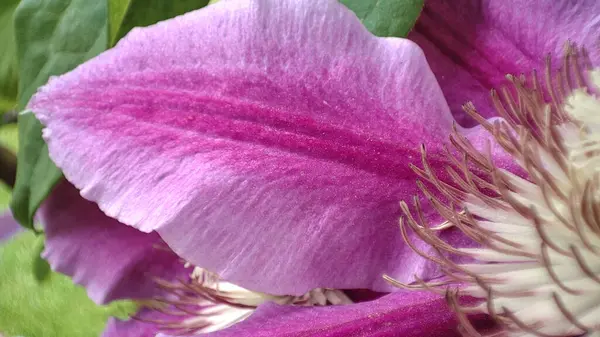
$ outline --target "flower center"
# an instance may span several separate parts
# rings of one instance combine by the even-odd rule
[[[588,71],[584,52],[568,44],[564,65],[556,77],[550,76],[551,63],[547,62],[546,87],[542,88],[535,72],[530,78],[508,76],[514,88],[491,93],[499,114],[505,120],[491,123],[480,116],[470,103],[465,106],[466,111],[495,136],[495,140],[527,174],[527,180],[497,167],[489,154],[480,152],[465,138],[456,132],[450,137],[463,160],[453,158],[454,186],[440,181],[427,163],[426,154],[423,149],[425,169],[417,169],[417,173],[433,184],[436,195],[424,184],[422,189],[442,217],[482,246],[478,248],[453,247],[437,237],[434,232],[435,228],[421,222],[422,216],[414,217],[406,203],[402,203],[404,218],[401,228],[406,241],[407,226],[426,242],[435,247],[440,254],[431,257],[407,242],[417,253],[440,264],[447,275],[445,281],[434,283],[417,280],[417,285],[407,285],[386,277],[394,285],[411,289],[426,289],[445,294],[452,308],[457,312],[463,332],[468,335],[481,336],[466,318],[470,313],[487,313],[499,323],[500,330],[492,333],[499,336],[600,336],[600,171],[600,100],[598,96],[600,71]],[[473,259],[474,263],[456,264],[445,253],[465,255]],[[459,303],[460,296],[473,297],[481,301],[469,306]],[[417,202],[415,209],[420,215],[421,207]]]

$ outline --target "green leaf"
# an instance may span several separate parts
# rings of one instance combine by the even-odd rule
[[[49,157],[47,146],[41,136],[42,126],[32,113],[19,116],[18,121],[20,150],[17,155],[17,175],[10,207],[14,217],[19,223],[29,229],[33,229],[33,216],[43,200],[45,199],[57,182],[61,179],[62,175],[61,171],[56,167]]]
[[[118,34],[126,14],[132,1],[133,0],[108,0],[108,14],[109,36],[109,40],[113,46],[118,40],[117,37]]]
[[[369,31],[378,36],[389,37],[406,37],[414,25],[422,10],[424,4],[424,0],[341,0],[339,1],[353,11],[358,16]]]
[[[2,43],[2,51],[0,54],[0,114],[9,110],[16,106],[18,83],[18,71],[16,47],[14,35],[13,16],[15,10],[19,4],[19,0],[2,0],[0,3],[0,40]]]
[[[120,39],[128,33],[132,28],[151,25],[157,22],[177,16],[196,9],[202,8],[208,4],[209,0],[109,0],[109,16],[110,40],[113,46]]]
[[[83,62],[95,56],[106,49],[108,45],[107,10],[106,1],[73,0],[22,0],[15,13],[15,30],[20,73],[18,108],[23,109],[38,87],[46,83],[50,76],[62,74],[71,70]],[[60,171],[49,158],[47,147],[41,136],[42,126],[32,113],[19,115],[19,139],[20,149],[18,155],[17,180],[13,192],[11,207],[14,216],[24,227],[33,228],[33,216],[39,206],[62,176]]]

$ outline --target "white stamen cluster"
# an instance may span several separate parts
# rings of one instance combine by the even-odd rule
[[[294,304],[292,305],[313,306],[338,305],[353,303],[343,292],[339,290],[319,288],[312,290],[302,296],[280,295],[273,295],[265,293],[252,291],[222,280],[217,275],[199,267],[195,267],[192,276],[198,284],[204,287],[206,293],[215,298],[228,303],[241,305],[251,307],[256,307],[265,302],[272,302],[283,305]]]
[[[168,294],[163,298],[140,302],[146,306],[172,319],[151,319],[139,317],[137,319],[158,325],[163,332],[179,335],[191,335],[212,332],[224,329],[249,317],[259,305],[268,302],[272,302],[283,305],[317,306],[349,304],[353,302],[345,295],[343,291],[331,289],[315,289],[301,296],[275,295],[252,291],[223,280],[217,275],[199,267],[194,267],[189,281],[167,282],[163,280],[156,280],[157,285]]]
[[[401,229],[405,239],[419,254],[440,264],[447,275],[445,282],[429,283],[419,280],[416,285],[404,285],[388,277],[388,281],[400,287],[427,289],[445,294],[454,310],[458,312],[463,333],[470,336],[482,335],[468,322],[467,315],[471,313],[487,313],[499,323],[501,329],[487,334],[491,336],[575,336],[600,337],[600,96],[600,72],[585,72],[581,64],[584,60],[576,49],[569,45],[561,73],[551,78],[548,64],[546,88],[542,88],[535,73],[530,79],[510,77],[514,89],[491,94],[504,121],[491,123],[482,118],[469,103],[465,109],[494,135],[495,141],[512,156],[527,174],[526,179],[496,167],[489,154],[482,154],[456,131],[450,139],[462,157],[449,156],[455,165],[447,169],[454,181],[450,183],[441,181],[428,163],[423,149],[423,169],[414,168],[419,175],[433,185],[438,195],[421,183],[422,190],[432,204],[445,219],[479,244],[481,248],[456,248],[439,239],[434,228],[424,223],[418,199],[414,202],[418,215],[414,217],[405,202],[401,203],[405,216],[401,222]],[[436,248],[438,255],[430,256],[412,246],[406,233],[409,226],[426,242]],[[469,256],[477,261],[467,264],[457,264],[447,257],[449,253]],[[477,304],[469,306],[458,303],[461,295],[482,299]]]

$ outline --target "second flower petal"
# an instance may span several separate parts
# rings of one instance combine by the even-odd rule
[[[406,292],[403,291],[387,295],[377,300],[350,305],[323,307],[306,307],[284,306],[268,303],[263,305],[245,321],[224,330],[209,334],[212,337],[265,337],[269,336],[304,337],[310,336],[345,337],[349,336],[406,337],[456,337],[461,336],[457,329],[458,325],[454,314],[448,307],[443,297],[425,292]],[[493,329],[493,320],[482,316],[473,317],[473,324],[484,329]],[[173,337],[167,335],[159,334],[158,337]]]
[[[66,182],[61,182],[42,205],[39,212],[39,218],[44,227],[46,236],[44,256],[54,270],[71,276],[75,282],[85,287],[89,297],[97,303],[103,304],[116,299],[130,298],[147,299],[158,293],[154,278],[164,278],[170,280],[188,273],[176,255],[169,251],[156,233],[144,233],[108,217],[101,212],[95,204],[82,198],[74,187]]]

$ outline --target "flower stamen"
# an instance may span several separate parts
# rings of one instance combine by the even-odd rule
[[[151,299],[137,301],[140,306],[149,310],[142,311],[132,319],[156,325],[158,329],[173,335],[190,335],[211,332],[223,329],[241,321],[250,316],[259,305],[268,301],[283,305],[317,306],[332,305],[339,305],[353,303],[343,291],[331,289],[314,289],[301,296],[273,295],[248,290],[223,280],[217,275],[201,268],[194,267],[188,280],[168,281],[156,278],[154,282],[164,295]],[[191,267],[190,263],[186,263],[186,267]]]
[[[491,92],[492,101],[503,121],[489,122],[480,115],[472,103],[465,104],[463,109],[493,135],[496,143],[518,163],[527,175],[526,179],[497,167],[492,159],[490,142],[483,152],[478,150],[455,127],[450,137],[451,149],[445,149],[450,165],[446,170],[453,183],[442,182],[428,162],[426,150],[422,148],[422,168],[412,167],[416,174],[429,185],[418,180],[417,185],[430,204],[445,219],[439,226],[430,226],[424,220],[422,205],[416,197],[414,203],[415,217],[405,202],[399,203],[403,216],[399,223],[402,236],[408,246],[421,256],[440,265],[447,278],[441,281],[428,282],[415,277],[415,284],[404,284],[386,275],[384,279],[397,287],[413,290],[423,289],[437,293],[444,293],[450,306],[457,314],[461,332],[470,336],[481,336],[480,331],[469,322],[468,314],[486,313],[499,323],[502,329],[485,336],[520,336],[527,335],[552,337],[588,334],[600,335],[600,203],[600,99],[597,95],[600,88],[600,71],[591,71],[586,52],[572,44],[567,44],[561,69],[553,77],[551,58],[546,59],[545,88],[541,84],[535,71],[529,76],[506,76],[512,87]],[[450,225],[454,226],[474,241],[480,244],[481,248],[458,248],[440,239],[435,232]],[[433,255],[419,249],[409,239],[408,228],[433,248]],[[447,253],[474,258],[479,264],[458,264],[449,259]],[[464,296],[480,300],[477,305],[461,305],[458,300]]]

